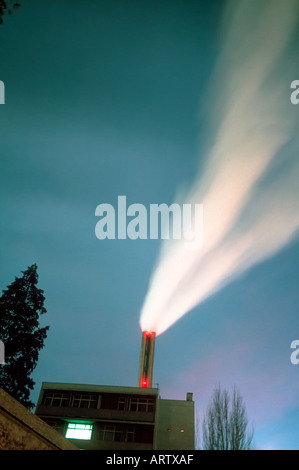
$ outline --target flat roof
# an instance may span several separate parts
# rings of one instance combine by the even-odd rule
[[[104,385],[88,384],[64,383],[56,382],[42,382],[42,390],[48,389],[56,390],[54,389],[73,391],[87,391],[91,392],[112,393],[122,393],[148,395],[158,395],[159,389],[157,388],[146,388],[138,387],[118,386]]]
[[[88,392],[118,394],[132,394],[144,396],[155,396],[166,405],[183,404],[185,407],[187,402],[188,406],[193,406],[194,404],[191,393],[187,393],[186,400],[178,399],[166,399],[159,396],[159,388],[155,387],[151,388],[136,387],[124,386],[106,385],[88,384],[66,383],[58,382],[42,382],[39,398],[39,403],[42,397],[42,392],[45,390],[58,390],[84,392]]]

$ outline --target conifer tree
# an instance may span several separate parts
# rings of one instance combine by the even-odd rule
[[[13,0],[0,0],[0,24],[3,23],[3,17],[5,13],[8,13],[10,16],[12,13],[13,9],[19,8],[20,6],[21,5],[17,2]]]
[[[34,404],[30,400],[30,393],[35,384],[31,377],[30,377],[37,364],[40,349],[44,347],[44,341],[47,335],[48,326],[41,328],[39,326],[39,316],[47,312],[44,306],[45,298],[41,289],[37,288],[38,278],[37,269],[37,265],[35,263],[22,272],[23,276],[19,278],[16,277],[14,282],[5,289],[0,299],[0,338],[5,346],[5,363],[0,366],[0,387],[29,409],[33,408]]]

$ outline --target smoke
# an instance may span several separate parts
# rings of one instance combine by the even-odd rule
[[[297,235],[299,223],[298,158],[298,127],[296,130],[296,107],[290,104],[288,88],[294,76],[289,74],[292,68],[292,41],[295,36],[298,7],[298,0],[243,0],[229,2],[224,13],[222,27],[222,47],[210,85],[208,96],[208,111],[209,125],[205,133],[213,136],[213,142],[204,159],[204,164],[185,198],[186,203],[204,203],[203,247],[197,251],[184,250],[184,241],[164,241],[156,268],[153,273],[141,313],[140,321],[141,329],[155,331],[158,336],[190,310],[253,266],[278,252]]]

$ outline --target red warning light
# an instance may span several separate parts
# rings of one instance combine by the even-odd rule
[[[142,378],[141,383],[141,387],[144,388],[148,388],[149,386],[149,380],[147,376],[146,378]]]
[[[154,335],[154,332],[146,331],[144,333],[146,337],[150,338],[151,337]]]

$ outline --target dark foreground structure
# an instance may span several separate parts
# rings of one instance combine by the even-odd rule
[[[127,387],[61,383],[43,383],[42,386],[35,414],[80,449],[96,450],[194,450],[194,404],[191,393],[187,393],[186,400],[176,400],[160,399],[158,388]]]
[[[28,410],[16,400],[9,395],[4,390],[0,389],[0,450],[79,450],[70,440],[65,438],[58,433],[51,427]]]

